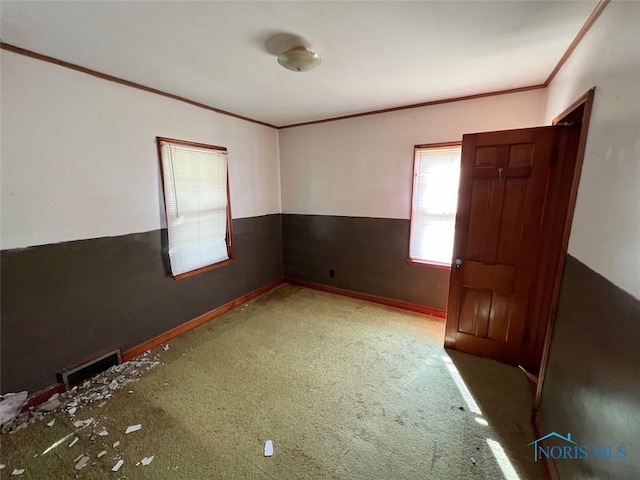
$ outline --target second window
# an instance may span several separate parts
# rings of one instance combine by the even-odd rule
[[[455,220],[460,172],[461,152],[461,144],[417,145],[414,150],[414,169],[409,260],[413,262],[443,266],[451,266],[455,226]]]

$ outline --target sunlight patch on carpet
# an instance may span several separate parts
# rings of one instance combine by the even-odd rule
[[[520,478],[516,472],[512,464],[508,458],[503,448],[500,443],[494,440],[490,439],[485,439],[490,448],[495,458],[497,463],[501,470],[504,476],[505,480],[520,480]]]
[[[483,415],[477,403],[466,385],[463,380],[458,370],[453,363],[451,359],[447,356],[443,354],[442,358],[446,365],[453,380],[469,409],[469,410],[478,415]]]

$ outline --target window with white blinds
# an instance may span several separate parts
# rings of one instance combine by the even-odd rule
[[[158,138],[163,177],[165,205],[168,229],[169,255],[172,273],[176,277],[229,260],[231,239],[227,171],[227,153],[225,148],[162,138]]]
[[[452,146],[417,146],[415,150],[410,245],[409,257],[411,261],[441,265],[451,265],[452,258],[459,179],[460,175],[461,145]]]

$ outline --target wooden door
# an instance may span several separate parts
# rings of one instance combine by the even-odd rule
[[[461,171],[453,257],[447,313],[445,347],[514,364],[522,363],[524,334],[527,325],[538,267],[542,236],[541,228],[543,213],[554,167],[563,151],[568,127],[556,126],[465,135],[463,139]]]

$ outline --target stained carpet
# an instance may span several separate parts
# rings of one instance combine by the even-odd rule
[[[16,433],[2,435],[0,462],[6,465],[0,476],[8,479],[14,468],[24,468],[23,479],[368,479],[545,479],[542,465],[533,462],[531,447],[525,447],[534,437],[530,421],[532,400],[525,376],[513,366],[443,350],[444,320],[298,287],[285,285],[172,341],[169,350],[158,349],[164,364],[148,372],[141,380],[117,392],[101,409],[93,404],[78,411],[74,419],[64,412],[51,413],[43,420]],[[94,417],[110,432],[106,437],[97,436],[94,429],[75,429],[72,420]],[[86,467],[75,471],[74,460],[83,453],[91,457]],[[263,457],[264,441],[273,439],[274,457]],[[141,423],[142,430],[125,435],[126,426]],[[119,456],[125,461],[119,472],[110,471]],[[155,456],[149,466],[136,465],[143,457]],[[66,441],[42,455],[46,449],[64,437]],[[69,448],[70,434],[78,435],[79,441]],[[56,417],[53,428],[45,424]],[[96,458],[103,449],[108,454]]]

